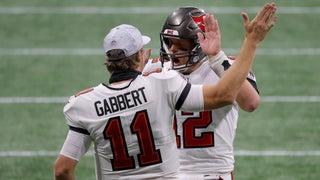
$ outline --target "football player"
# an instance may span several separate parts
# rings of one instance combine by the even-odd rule
[[[179,170],[182,179],[219,179],[229,180],[233,179],[234,161],[233,142],[235,137],[238,118],[238,105],[243,111],[252,112],[259,106],[260,100],[259,93],[254,75],[251,71],[247,77],[240,90],[234,103],[224,107],[208,111],[196,112],[192,112],[177,110],[175,116],[174,127],[176,131],[177,143],[179,150],[180,169]],[[204,18],[208,18],[204,10],[196,7],[188,6],[179,8],[169,15],[164,24],[160,34],[161,42],[160,59],[156,58],[148,62],[146,69],[154,68],[161,63],[165,66],[179,71],[182,77],[192,84],[216,84],[234,61],[234,57],[227,57],[221,49],[220,39],[217,39],[208,47],[201,45],[201,39],[198,38],[198,34],[208,39],[213,36],[220,37],[220,31],[215,31],[218,35],[213,34],[210,28],[218,28],[205,25]],[[267,4],[264,9],[274,9],[276,4]]]
[[[252,65],[257,46],[274,24],[274,21],[270,22],[268,17],[274,13],[271,9],[249,22],[248,15],[244,14],[246,35],[245,41],[236,61],[223,76],[217,84],[211,85],[191,85],[174,71],[164,68],[145,75],[140,73],[150,55],[150,48],[144,53],[143,46],[149,42],[150,38],[141,35],[140,31],[133,26],[124,24],[111,29],[104,39],[104,48],[106,55],[106,66],[111,75],[108,85],[102,83],[96,86],[71,97],[68,103],[64,108],[64,112],[69,128],[67,137],[54,165],[54,171],[55,179],[74,179],[74,172],[79,160],[86,152],[92,143],[94,144],[96,172],[96,179],[171,179],[178,178],[178,170],[179,166],[175,133],[172,127],[174,110],[193,111],[202,111],[225,106],[233,103]],[[209,27],[217,26],[217,22],[212,17],[206,16],[205,24]],[[201,46],[206,46],[212,43],[212,38],[205,39],[200,37]],[[216,33],[217,29],[208,30],[208,32]]]

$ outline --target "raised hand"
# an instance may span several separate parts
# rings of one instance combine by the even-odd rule
[[[204,35],[201,33],[197,33],[198,37],[202,51],[210,57],[215,56],[221,49],[221,38],[220,31],[219,27],[218,22],[214,17],[213,15],[207,14],[204,16],[205,32],[205,38]]]
[[[264,5],[264,6],[258,13],[255,18],[251,21],[249,19],[248,13],[242,12],[242,14],[244,21],[245,37],[250,40],[259,44],[264,38],[269,31],[276,23],[278,19],[278,16],[275,16],[276,8],[276,4],[274,3],[268,3]]]

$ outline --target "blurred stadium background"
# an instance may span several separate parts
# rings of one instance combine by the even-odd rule
[[[87,88],[107,81],[109,75],[104,66],[104,54],[102,48],[102,40],[109,29],[119,24],[128,23],[139,27],[143,33],[152,37],[152,41],[147,47],[153,49],[152,57],[159,55],[159,32],[166,17],[179,6],[190,5],[200,7],[213,14],[219,20],[222,37],[222,47],[228,55],[236,55],[243,41],[243,32],[241,12],[246,10],[252,18],[267,1],[263,0],[210,0],[173,0],[169,1],[149,0],[89,0],[47,0],[0,0],[0,131],[0,180],[24,179],[29,180],[40,180],[53,179],[53,165],[67,132],[62,109],[69,96]],[[319,179],[320,173],[320,62],[317,58],[320,54],[319,30],[320,24],[320,0],[275,0],[278,6],[279,21],[260,46],[253,69],[257,77],[262,99],[259,109],[252,113],[240,112],[237,134],[235,141],[236,162],[235,167],[235,179],[240,180],[256,179],[267,180]],[[77,180],[95,179],[92,151],[81,160],[76,172]]]

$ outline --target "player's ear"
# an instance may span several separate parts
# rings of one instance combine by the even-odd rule
[[[137,56],[138,54],[139,61],[143,60],[143,48],[139,50]]]
[[[146,52],[143,47],[142,50],[142,56],[144,64],[146,64],[148,61],[150,57],[151,53],[151,49],[147,49]]]
[[[140,71],[142,71],[146,63],[145,60],[144,55],[144,51],[142,47],[138,52],[137,55],[138,60],[139,64],[139,66],[137,70]]]

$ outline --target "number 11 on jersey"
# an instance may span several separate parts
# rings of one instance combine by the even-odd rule
[[[160,150],[156,149],[153,138],[152,131],[149,121],[148,115],[146,110],[137,111],[131,123],[130,129],[132,134],[136,134],[139,142],[140,154],[137,155],[138,162],[140,167],[161,163],[162,161]],[[132,169],[136,167],[133,156],[129,156],[127,145],[125,141],[125,138],[121,123],[121,120],[119,116],[110,118],[104,130],[104,137],[106,140],[110,140],[110,142],[113,154],[114,159],[111,159],[112,166],[114,171]]]

